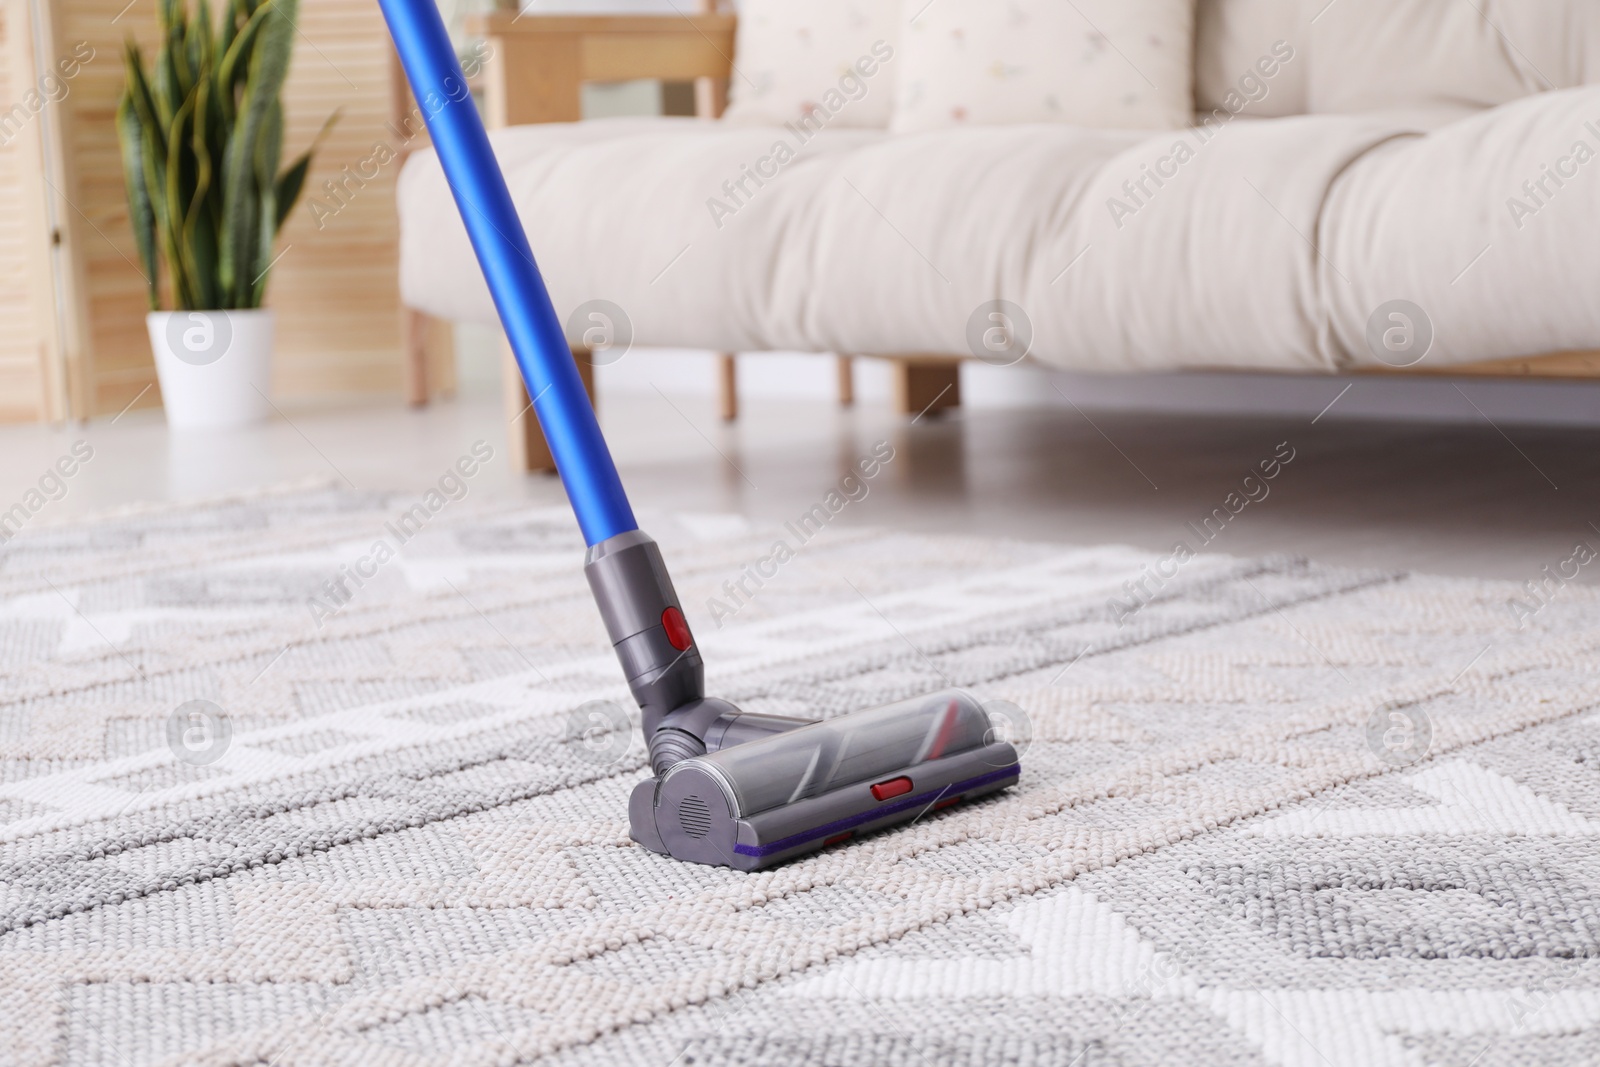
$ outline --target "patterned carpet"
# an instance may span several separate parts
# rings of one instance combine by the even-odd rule
[[[1125,587],[1153,557],[1121,547],[1080,549],[830,527],[738,597],[729,592],[778,536],[726,517],[652,517],[706,654],[712,691],[750,709],[826,716],[954,684],[1022,708],[1031,732],[1019,789],[756,876],[677,863],[627,841],[625,796],[643,771],[641,744],[605,730],[605,704],[625,696],[579,570],[582,548],[568,513],[502,504],[302,489],[30,529],[0,550],[0,1064],[565,1064],[1046,1065],[1235,1064],[1476,1067],[1600,1064],[1600,596],[1569,586],[1531,617],[1527,591],[1504,584],[1332,569],[1293,559],[1196,558],[1137,598]],[[711,597],[736,609],[719,629],[708,620]]]

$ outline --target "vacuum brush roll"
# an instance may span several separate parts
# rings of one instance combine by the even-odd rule
[[[1018,753],[1009,743],[998,741],[988,716],[975,698],[959,690],[946,691],[811,724],[677,762],[656,780],[640,784],[630,806],[632,836],[645,846],[684,860],[752,871],[865,833],[912,821],[931,811],[1008,787],[1019,779]]]

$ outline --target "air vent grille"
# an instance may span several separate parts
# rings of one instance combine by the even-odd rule
[[[678,815],[681,829],[687,836],[697,839],[703,838],[708,834],[711,827],[711,812],[707,802],[697,796],[691,795],[683,798],[678,804]]]

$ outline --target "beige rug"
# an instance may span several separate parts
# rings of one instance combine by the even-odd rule
[[[594,730],[596,703],[625,697],[580,573],[582,546],[565,510],[521,510],[465,497],[395,526],[419,499],[319,489],[31,528],[0,551],[0,1064],[649,1064],[1053,1064],[1503,1065],[1600,1063],[1600,599],[1573,586],[1544,601],[1506,584],[1336,570],[1289,559],[1195,558],[1158,583],[1149,553],[929,537],[830,526],[772,573],[738,583],[780,536],[725,517],[653,518],[706,655],[712,691],[751,709],[827,716],[952,684],[1023,708],[1031,734],[1018,790],[756,876],[680,864],[628,842],[624,799],[644,767],[637,740]]]

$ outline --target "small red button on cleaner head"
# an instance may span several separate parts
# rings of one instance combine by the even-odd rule
[[[902,776],[874,784],[870,788],[872,796],[879,801],[885,801],[911,792],[914,787],[912,779],[906,776]]]
[[[678,651],[685,651],[692,645],[692,636],[680,609],[675,606],[668,606],[662,613],[661,621],[663,629],[671,646]]]

